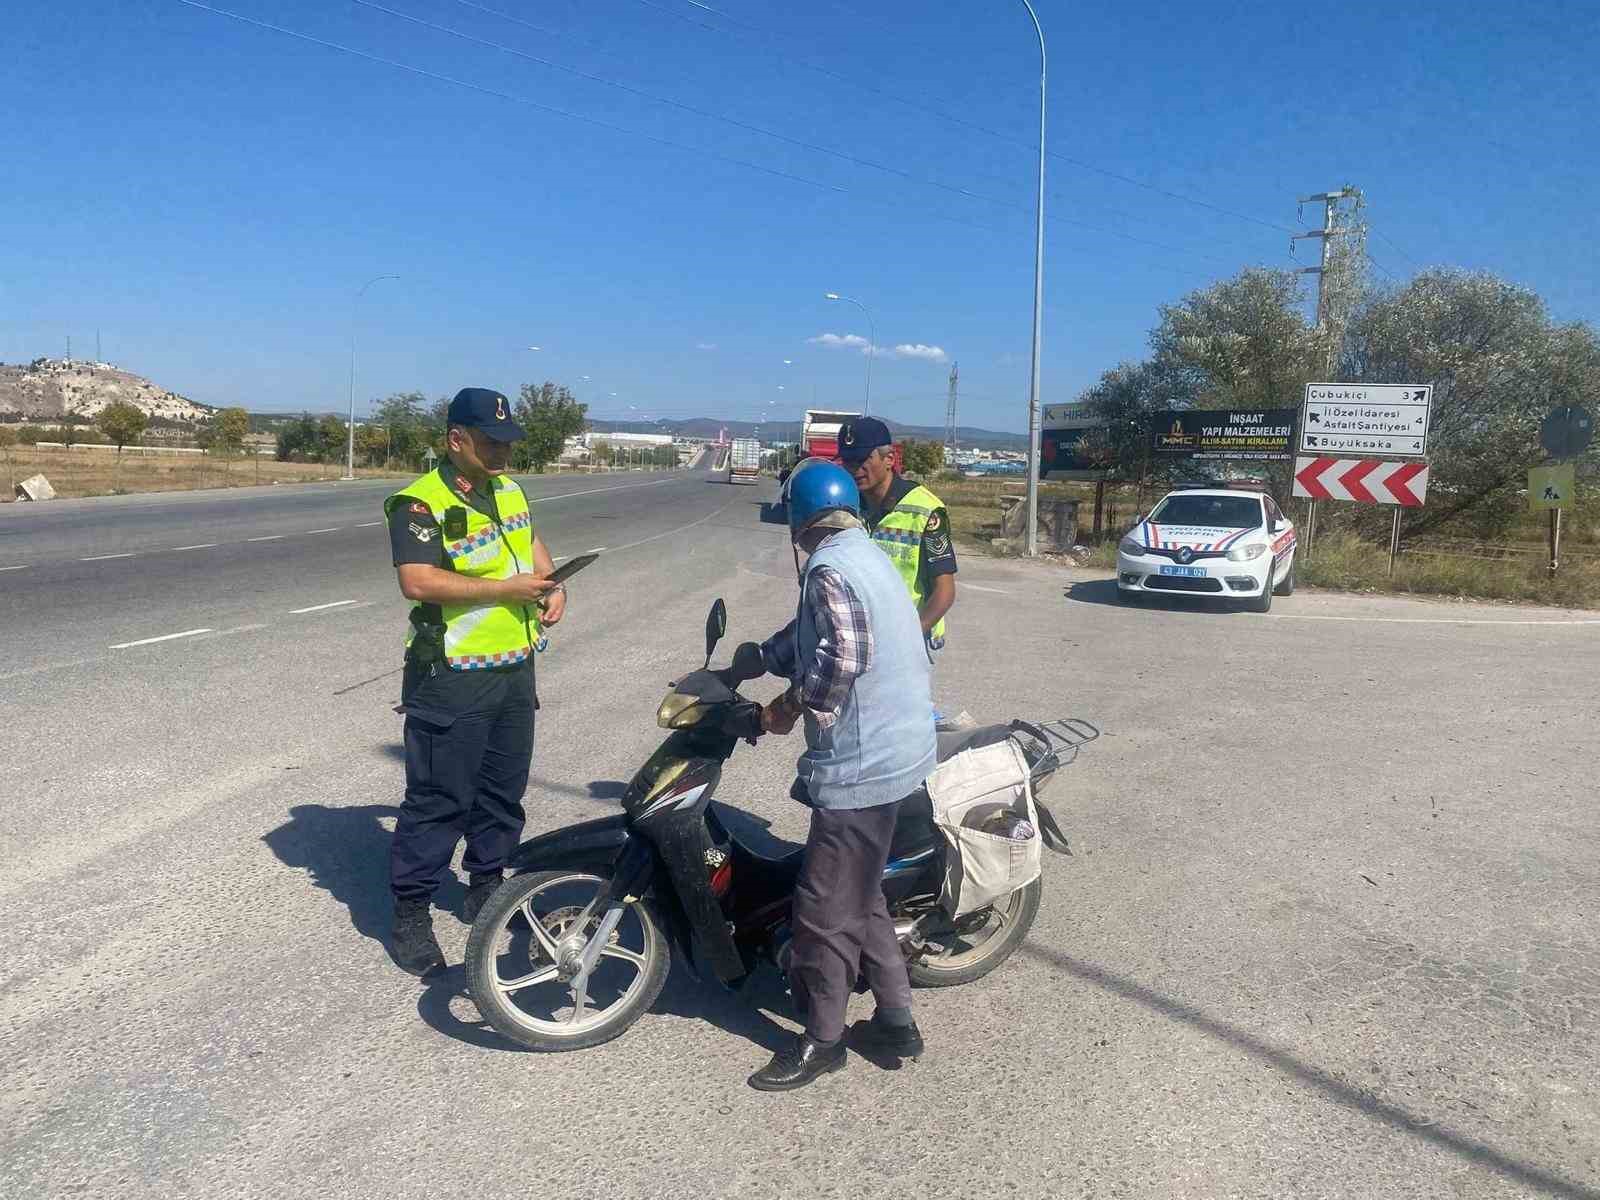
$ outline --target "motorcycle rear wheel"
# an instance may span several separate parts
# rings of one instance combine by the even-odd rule
[[[942,926],[927,937],[926,948],[906,964],[912,986],[925,988],[954,986],[975,981],[997,968],[1013,953],[1027,935],[1037,914],[1042,894],[1041,878],[1010,894],[1003,902],[954,921],[945,920]]]
[[[560,1052],[593,1047],[618,1037],[652,1006],[663,987],[670,971],[671,951],[663,923],[646,900],[617,901],[621,910],[612,933],[600,948],[580,998],[571,979],[562,979],[559,964],[592,942],[609,909],[584,915],[603,880],[592,872],[574,869],[531,873],[506,879],[484,905],[469,935],[464,964],[470,994],[483,1017],[500,1035],[537,1052]]]

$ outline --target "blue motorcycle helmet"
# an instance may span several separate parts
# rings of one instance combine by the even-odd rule
[[[816,458],[802,461],[791,474],[784,489],[791,540],[797,539],[808,529],[820,524],[837,529],[855,527],[860,525],[860,498],[858,488],[850,473],[831,461]]]

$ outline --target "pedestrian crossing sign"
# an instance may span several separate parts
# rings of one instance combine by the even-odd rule
[[[1534,511],[1546,511],[1571,507],[1575,484],[1575,465],[1570,462],[1534,468],[1529,471],[1528,494],[1530,509]]]

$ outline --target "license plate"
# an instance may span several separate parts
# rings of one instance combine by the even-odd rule
[[[1196,578],[1204,578],[1208,572],[1200,568],[1172,565],[1161,565],[1158,573],[1162,575]]]

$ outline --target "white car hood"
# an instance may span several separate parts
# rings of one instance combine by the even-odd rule
[[[1259,528],[1244,528],[1186,525],[1171,525],[1147,521],[1135,531],[1135,539],[1148,548],[1174,550],[1185,548],[1198,551],[1225,550],[1242,543],[1249,534],[1260,532]]]

